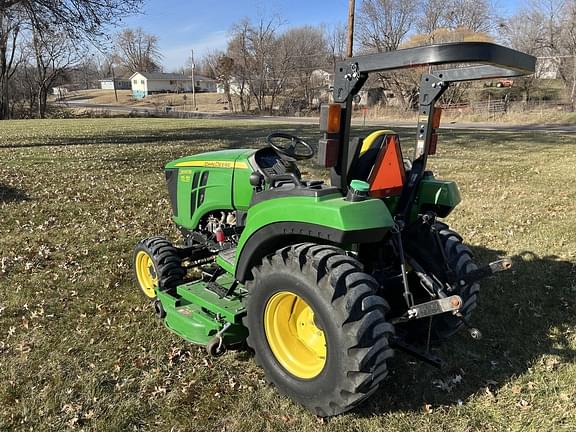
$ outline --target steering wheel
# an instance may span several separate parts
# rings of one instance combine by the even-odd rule
[[[310,145],[300,138],[290,134],[279,132],[275,132],[269,135],[268,135],[266,139],[269,146],[283,159],[290,161],[303,160],[312,158],[314,155],[314,151]],[[302,152],[297,148],[302,146]]]

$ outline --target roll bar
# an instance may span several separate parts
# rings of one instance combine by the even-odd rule
[[[370,73],[381,72],[388,72],[424,66],[463,63],[478,63],[491,66],[476,66],[436,71],[436,75],[450,82],[528,75],[534,73],[536,58],[521,52],[495,44],[483,42],[469,42],[465,43],[454,43],[403,49],[389,52],[353,57],[336,64],[334,87],[334,102],[345,102],[350,94],[354,95],[359,91]]]
[[[430,71],[422,75],[420,88],[418,121],[416,147],[412,163],[412,168],[404,186],[397,205],[395,218],[399,221],[405,220],[411,209],[417,189],[425,171],[435,126],[433,122],[434,106],[452,82],[530,75],[535,71],[536,58],[524,53],[492,43],[480,42],[466,42],[417,47],[382,53],[353,57],[336,64],[333,95],[334,101],[342,106],[340,128],[338,133],[325,133],[319,144],[319,154],[325,154],[327,145],[330,141],[339,143],[337,161],[331,172],[332,184],[346,193],[350,181],[349,170],[360,144],[358,141],[350,142],[350,133],[353,98],[360,90],[366,81],[370,73],[398,71],[418,67],[451,64],[466,64],[461,67]]]

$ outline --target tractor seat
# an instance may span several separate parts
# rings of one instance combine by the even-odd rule
[[[361,180],[370,183],[370,196],[383,197],[397,194],[401,191],[405,178],[405,168],[403,160],[398,136],[395,132],[388,130],[378,130],[370,134],[361,142],[352,161],[349,172],[349,180]]]
[[[349,176],[351,180],[358,180],[367,181],[373,168],[376,163],[380,151],[388,136],[397,134],[393,131],[389,130],[379,130],[371,133],[365,138],[363,139],[362,144],[359,148],[350,168]]]

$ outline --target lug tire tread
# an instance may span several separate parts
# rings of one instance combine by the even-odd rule
[[[155,265],[158,277],[158,290],[165,291],[183,283],[183,280],[187,272],[181,265],[181,259],[179,256],[177,248],[172,245],[167,239],[161,236],[154,236],[140,241],[135,247],[133,257],[133,263],[137,253],[142,250],[148,253],[151,257]]]
[[[289,396],[299,402],[319,416],[333,416],[352,409],[362,402],[377,389],[387,374],[386,362],[393,354],[388,341],[394,333],[394,327],[386,321],[385,314],[389,308],[386,301],[375,294],[378,284],[372,277],[362,272],[362,265],[339,248],[309,243],[302,243],[280,249],[274,254],[263,259],[254,273],[254,279],[247,282],[246,286],[250,294],[247,303],[247,315],[244,319],[244,323],[250,332],[246,342],[255,352],[255,362],[263,367],[268,381],[274,383],[280,392]],[[317,285],[317,292],[332,309],[331,319],[342,330],[338,336],[340,341],[345,341],[343,346],[335,348],[340,352],[344,359],[338,370],[339,379],[331,383],[331,387],[313,400],[303,397],[276,378],[279,374],[272,373],[271,367],[258,347],[263,343],[268,351],[267,341],[259,336],[255,336],[254,326],[263,325],[258,320],[258,311],[251,311],[251,297],[268,275],[280,272],[292,272],[300,270],[311,285]],[[275,368],[282,368],[274,362]],[[270,351],[269,355],[274,358]]]
[[[443,226],[439,231],[440,238],[444,246],[445,253],[449,264],[457,276],[461,277],[470,272],[478,268],[473,259],[473,253],[467,246],[463,244],[463,239],[458,233],[450,229],[444,223]],[[464,303],[460,311],[466,319],[469,319],[473,310],[477,307],[478,298],[480,290],[480,286],[478,282],[459,287],[459,294],[462,298]],[[444,331],[438,335],[440,339],[446,339],[450,337],[460,330],[463,326],[462,322],[452,317],[447,317],[450,319],[444,320],[445,325]]]

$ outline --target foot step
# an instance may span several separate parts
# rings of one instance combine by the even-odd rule
[[[206,289],[210,290],[216,294],[221,298],[225,297],[229,294],[228,289],[225,288],[219,284],[215,282],[210,282],[206,283]]]
[[[222,251],[219,253],[219,257],[226,262],[231,265],[234,265],[236,256],[236,248],[234,247],[235,248],[230,248]]]

